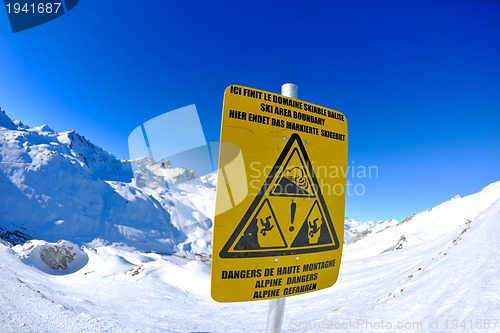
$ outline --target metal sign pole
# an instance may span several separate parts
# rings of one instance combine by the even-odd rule
[[[282,324],[285,310],[286,298],[282,297],[283,298],[271,299],[269,302],[268,316],[267,318],[266,333],[277,333],[281,332]],[[281,90],[281,94],[285,96],[294,98],[298,98],[298,86],[294,84],[290,83],[282,84]]]
[[[286,299],[284,296],[283,298],[271,299],[269,302],[268,316],[267,318],[266,333],[277,333],[281,332],[282,324],[284,315]]]

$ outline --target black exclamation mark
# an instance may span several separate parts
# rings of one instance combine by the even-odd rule
[[[291,207],[291,223],[293,226],[296,209],[296,204],[293,200],[292,198]],[[290,226],[289,230],[292,232],[294,229],[294,227],[292,226]]]

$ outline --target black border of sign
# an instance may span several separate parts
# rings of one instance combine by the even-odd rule
[[[240,222],[231,236],[222,249],[219,254],[219,258],[243,258],[264,257],[290,255],[308,253],[322,252],[330,250],[337,250],[340,246],[336,232],[327,207],[306,150],[298,133],[293,133],[283,149],[274,166],[260,190]],[[234,244],[242,229],[247,225],[248,221],[266,193],[274,178],[279,170],[291,147],[296,140],[303,156],[315,187],[329,226],[333,237],[334,245],[327,245],[311,248],[266,251],[252,252],[254,251],[236,253],[228,251]]]

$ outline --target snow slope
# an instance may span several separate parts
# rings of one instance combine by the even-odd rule
[[[288,297],[282,332],[318,332],[322,331],[363,332],[500,332],[500,236],[498,224],[500,220],[500,181],[470,196],[449,201],[417,215],[408,221],[373,232],[356,242],[345,245],[339,281],[331,288],[305,295]],[[0,280],[3,286],[0,290],[0,321],[7,332],[264,332],[267,313],[267,301],[240,303],[216,303],[210,298],[209,261],[146,253],[115,246],[83,247],[83,251],[88,258],[87,264],[75,272],[54,275],[44,272],[33,262],[26,259],[33,251],[29,245],[11,247],[0,243]],[[408,240],[392,250],[384,251],[397,243],[403,233]],[[37,243],[48,247],[47,242]]]
[[[266,323],[268,301],[241,303],[215,303],[210,296],[210,258],[212,222],[216,174],[169,186],[141,187],[130,179],[128,163],[119,161],[74,132],[56,133],[47,126],[31,128],[0,113],[0,235],[18,246],[0,240],[0,332],[264,332]],[[352,238],[345,244],[339,279],[333,287],[313,293],[288,298],[282,332],[500,332],[500,181],[462,199],[457,197],[399,222],[394,220],[364,223],[346,220],[346,232]],[[147,164],[141,175],[143,182],[161,184],[161,179],[152,176],[161,166],[143,160]],[[187,170],[169,170],[185,180],[193,177]]]

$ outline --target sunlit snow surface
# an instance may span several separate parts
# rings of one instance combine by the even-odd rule
[[[129,166],[74,132],[56,133],[47,126],[31,128],[0,113],[0,229],[16,246],[0,240],[0,332],[265,332],[268,301],[240,303],[217,303],[210,298],[210,259],[216,174],[166,188],[146,189],[128,178]],[[346,219],[345,244],[339,279],[333,287],[313,293],[287,298],[282,332],[500,332],[500,181],[464,198],[455,198],[400,222],[394,220],[364,223]],[[35,238],[25,243],[19,241],[28,236]]]
[[[404,331],[418,331],[453,332],[452,325],[463,325],[458,330],[496,332],[500,330],[497,320],[500,315],[500,182],[491,185],[476,194],[451,200],[417,215],[411,220],[370,234],[357,242],[345,246],[339,280],[332,288],[305,295],[287,298],[283,332],[308,331],[329,331],[352,332],[374,331],[399,332],[404,324]],[[251,332],[264,331],[267,313],[267,301],[243,303],[215,303],[210,297],[209,262],[178,257],[144,253],[113,246],[100,246],[82,249],[88,257],[88,263],[77,271],[66,275],[55,275],[42,272],[35,264],[23,258],[26,251],[19,245],[12,249],[3,243],[0,247],[0,280],[2,284],[0,302],[0,320],[3,324],[3,332]],[[402,234],[407,238],[399,249],[384,251],[399,243]]]

